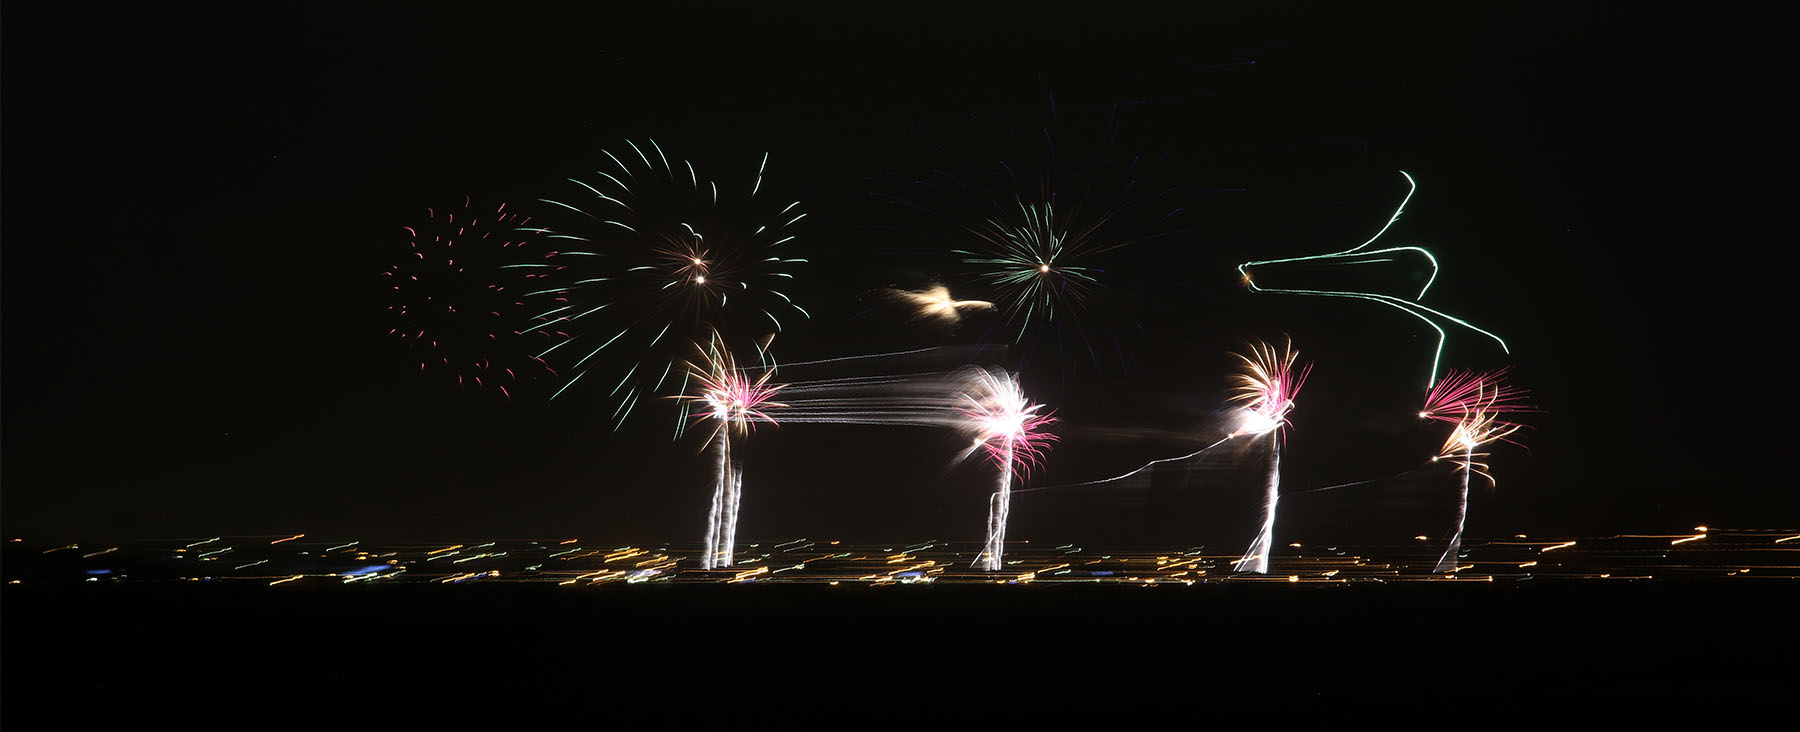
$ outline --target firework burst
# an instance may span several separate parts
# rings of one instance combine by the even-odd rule
[[[391,301],[387,309],[394,320],[388,334],[407,344],[422,373],[438,373],[464,390],[491,390],[511,400],[511,387],[520,381],[550,372],[541,359],[532,356],[515,328],[521,309],[521,290],[502,277],[503,263],[524,258],[529,235],[517,230],[531,221],[505,205],[477,206],[467,196],[461,207],[427,208],[423,219],[402,227],[409,245],[383,273]]]
[[[1237,414],[1239,426],[1232,432],[1232,436],[1265,434],[1287,424],[1286,416],[1294,408],[1294,400],[1310,370],[1310,364],[1295,367],[1298,354],[1288,343],[1278,352],[1271,344],[1253,343],[1250,356],[1234,354],[1242,363],[1230,401],[1243,403]]]
[[[1082,310],[1103,287],[1093,258],[1124,245],[1106,242],[1095,232],[1104,219],[1081,229],[1071,229],[1067,221],[1060,221],[1051,195],[1040,203],[1019,202],[1002,213],[986,219],[981,227],[969,229],[983,247],[951,250],[969,268],[975,280],[994,292],[1003,304],[1000,309],[1009,326],[1006,339],[1017,344],[1031,329],[1057,322],[1059,307],[1065,314]]]
[[[1508,412],[1533,411],[1524,402],[1526,392],[1503,384],[1501,380],[1506,372],[1502,370],[1484,373],[1452,371],[1428,396],[1419,417],[1450,423],[1454,426],[1433,461],[1451,460],[1461,469],[1460,496],[1455,530],[1434,571],[1455,572],[1466,519],[1471,475],[1480,475],[1492,485],[1496,484],[1486,464],[1480,461],[1489,454],[1476,450],[1495,441],[1506,441],[1523,426],[1506,418]]]
[[[774,374],[773,367],[764,368],[759,376],[751,377],[749,369],[740,369],[716,333],[700,351],[699,363],[688,362],[689,382],[698,393],[680,395],[678,399],[695,405],[695,419],[713,423],[715,428],[705,443],[715,448],[717,463],[702,564],[705,569],[732,566],[736,527],[742,493],[742,463],[732,459],[732,435],[745,436],[759,423],[777,424],[769,412],[787,406],[772,400],[784,386],[769,383]],[[765,342],[758,348],[759,362],[768,347]]]
[[[734,332],[781,331],[789,320],[809,316],[785,291],[805,259],[789,256],[796,236],[792,228],[805,217],[797,203],[770,202],[762,184],[769,157],[764,155],[753,180],[722,184],[703,177],[690,161],[670,159],[653,140],[642,146],[630,142],[622,154],[605,153],[607,162],[587,180],[570,179],[566,197],[540,199],[558,219],[546,228],[531,230],[556,249],[538,262],[515,265],[545,276],[545,283],[525,295],[532,314],[525,333],[545,340],[539,356],[567,362],[567,382],[551,398],[555,399],[593,372],[613,407],[610,416],[616,429],[644,397],[686,391],[685,374],[678,366],[686,343],[704,342],[713,328]]]
[[[1498,417],[1505,414],[1534,411],[1526,402],[1528,392],[1503,383],[1508,369],[1501,369],[1485,372],[1451,370],[1428,393],[1418,417],[1459,425],[1472,413],[1480,412]],[[1509,427],[1515,423],[1499,418],[1496,424]]]
[[[1271,344],[1252,344],[1251,356],[1237,355],[1243,364],[1231,401],[1244,402],[1238,411],[1239,425],[1230,436],[1270,434],[1271,456],[1260,532],[1244,555],[1234,565],[1236,570],[1266,574],[1273,546],[1273,534],[1279,497],[1281,440],[1282,430],[1294,405],[1294,401],[1310,370],[1310,363],[1295,367],[1298,354],[1288,342],[1278,351]]]
[[[1015,376],[997,370],[971,369],[966,372],[965,386],[958,395],[962,402],[963,430],[974,437],[971,445],[963,454],[963,458],[980,448],[999,471],[997,487],[991,498],[986,541],[976,564],[990,571],[1001,569],[1014,472],[1022,478],[1034,467],[1041,464],[1049,445],[1058,438],[1044,430],[1057,420],[1039,404],[1033,404],[1025,397]]]
[[[1181,210],[1166,203],[1170,188],[1155,189],[1141,181],[1150,165],[1143,155],[1120,155],[1114,150],[1120,125],[1119,104],[1079,105],[1058,110],[1056,97],[1042,93],[1016,121],[1005,113],[971,116],[974,126],[956,125],[957,131],[945,136],[920,128],[920,139],[935,143],[936,152],[957,163],[932,169],[928,175],[896,176],[901,195],[876,194],[934,219],[945,247],[921,254],[918,265],[926,271],[944,271],[952,288],[993,303],[994,314],[981,335],[983,345],[1007,349],[1015,370],[1041,358],[1067,378],[1091,368],[1095,375],[1132,372],[1125,340],[1142,329],[1133,315],[1137,293],[1120,285],[1131,273],[1109,268],[1114,253],[1176,232],[1168,223]],[[965,161],[983,159],[997,150],[1003,153],[988,166],[968,166]]]

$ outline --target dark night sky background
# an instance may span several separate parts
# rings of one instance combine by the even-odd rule
[[[904,277],[879,254],[926,238],[932,229],[870,197],[890,175],[920,173],[918,123],[956,154],[935,164],[976,173],[1006,154],[957,131],[971,113],[1029,117],[1052,94],[1072,127],[1085,111],[1124,102],[1118,150],[1158,158],[1145,183],[1174,187],[1186,232],[1132,249],[1115,265],[1144,298],[1134,378],[1073,383],[1027,368],[1026,386],[1058,406],[1063,438],[1033,485],[1095,479],[1192,448],[1225,394],[1229,352],[1245,338],[1292,338],[1316,369],[1295,413],[1284,482],[1289,491],[1402,472],[1435,449],[1442,433],[1410,420],[1431,341],[1417,321],[1375,305],[1247,293],[1234,278],[1236,261],[1342,250],[1376,230],[1405,190],[1397,169],[1418,178],[1420,190],[1387,241],[1431,246],[1444,271],[1428,303],[1507,336],[1513,359],[1453,331],[1446,366],[1512,366],[1543,409],[1521,448],[1497,449],[1498,490],[1476,495],[1471,533],[1598,532],[1800,525],[1800,499],[1772,468],[1783,459],[1790,233],[1775,222],[1789,204],[1791,73],[1771,6],[1715,6],[1704,14],[1657,18],[1589,5],[1467,8],[1269,4],[1056,11],[903,5],[860,13],[701,6],[642,12],[407,5],[235,11],[8,2],[4,16],[4,536],[39,541],[290,533],[370,539],[575,536],[635,541],[698,540],[708,488],[692,442],[669,443],[665,414],[611,432],[597,394],[573,392],[551,404],[530,388],[512,405],[419,380],[390,342],[379,273],[423,208],[480,199],[529,202],[597,166],[601,149],[648,137],[712,170],[747,168],[771,151],[768,185],[812,212],[802,238],[815,265],[796,293],[818,318],[777,341],[783,361],[964,342],[981,329],[923,330],[855,298]],[[920,430],[791,426],[758,435],[749,448],[742,537],[978,540],[989,470],[948,466],[953,439]],[[1238,545],[1248,541],[1256,490],[1208,481],[1203,488],[1039,493],[1016,503],[1013,536],[1036,540]],[[1390,539],[1443,528],[1453,495],[1445,479],[1284,500],[1282,534]],[[1238,533],[1199,532],[1213,518]]]

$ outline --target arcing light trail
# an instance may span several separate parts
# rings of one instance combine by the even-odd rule
[[[1410,314],[1424,322],[1439,334],[1426,384],[1427,389],[1434,388],[1447,335],[1435,318],[1466,328],[1494,340],[1504,352],[1510,353],[1509,347],[1500,337],[1453,316],[1419,304],[1437,278],[1438,266],[1435,257],[1426,249],[1414,246],[1404,246],[1367,249],[1397,221],[1416,189],[1416,182],[1404,171],[1400,171],[1409,184],[1409,191],[1391,217],[1374,236],[1358,246],[1335,253],[1243,262],[1236,268],[1251,291],[1261,292],[1356,299],[1384,304]],[[1411,252],[1423,256],[1430,265],[1432,274],[1416,294],[1406,299],[1380,293],[1300,289],[1268,288],[1258,285],[1249,270],[1255,266],[1300,262],[1322,262],[1340,264],[1358,264],[1389,260],[1369,258],[1375,255]]]
[[[761,208],[765,154],[753,180],[734,185],[701,180],[692,162],[670,159],[653,139],[644,148],[628,141],[630,152],[619,155],[603,151],[613,165],[595,172],[591,183],[571,178],[571,196],[539,199],[563,220],[533,231],[544,242],[568,246],[535,262],[507,265],[544,279],[526,298],[534,313],[521,333],[546,339],[539,356],[567,359],[567,382],[550,398],[555,399],[593,371],[613,371],[600,386],[614,405],[609,418],[617,429],[644,397],[686,390],[679,364],[686,344],[704,341],[715,326],[730,332],[780,332],[788,316],[810,317],[786,292],[796,266],[808,260],[787,255],[796,237],[790,230],[804,217],[798,202]]]
[[[1232,413],[1238,423],[1233,431],[1214,443],[1186,455],[1155,460],[1125,474],[1093,481],[1052,487],[1059,488],[1099,485],[1125,479],[1159,464],[1192,458],[1238,437],[1270,435],[1271,454],[1259,531],[1247,551],[1234,565],[1235,570],[1267,574],[1273,543],[1273,534],[1279,501],[1281,433],[1294,406],[1294,400],[1310,371],[1310,364],[1296,365],[1298,354],[1288,343],[1279,350],[1268,344],[1252,344],[1250,356],[1236,354],[1243,364],[1231,401],[1244,403]]]

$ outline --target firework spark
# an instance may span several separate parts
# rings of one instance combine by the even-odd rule
[[[548,228],[532,230],[548,243],[567,246],[534,263],[515,265],[546,277],[546,283],[525,294],[535,312],[525,332],[546,339],[540,356],[568,360],[567,381],[551,398],[555,399],[593,371],[613,371],[600,386],[615,405],[610,415],[616,430],[645,396],[687,391],[679,364],[684,344],[705,341],[714,327],[733,332],[783,331],[785,318],[809,316],[785,291],[804,259],[787,255],[796,237],[792,228],[805,217],[797,202],[761,207],[766,154],[753,179],[723,185],[701,177],[692,162],[670,159],[653,140],[619,155],[605,152],[610,163],[586,181],[573,179],[569,197],[541,200],[562,219]]]
[[[999,370],[971,369],[967,372],[968,384],[959,394],[963,403],[964,429],[974,437],[971,445],[963,454],[964,458],[977,449],[984,450],[999,472],[997,487],[991,498],[986,541],[977,562],[984,570],[1001,570],[1013,475],[1016,471],[1022,479],[1032,467],[1041,464],[1049,444],[1058,438],[1044,430],[1057,420],[1039,404],[1031,404],[1022,391],[1016,377]]]
[[[1409,185],[1409,191],[1393,214],[1378,232],[1364,243],[1346,250],[1325,254],[1244,262],[1236,267],[1246,285],[1254,292],[1264,292],[1353,299],[1380,303],[1403,311],[1423,321],[1438,334],[1426,386],[1434,388],[1447,334],[1439,321],[1447,322],[1483,335],[1498,343],[1503,352],[1511,353],[1507,344],[1496,335],[1453,316],[1419,304],[1437,278],[1438,268],[1436,258],[1426,249],[1415,246],[1403,246],[1367,249],[1398,220],[1416,188],[1416,184],[1410,175],[1401,170]],[[1409,253],[1423,257],[1430,267],[1431,275],[1415,295],[1405,298],[1370,292],[1276,288],[1259,286],[1250,272],[1251,268],[1266,265],[1303,262],[1349,265],[1391,260],[1386,255]]]
[[[510,385],[548,371],[542,359],[530,357],[513,323],[521,311],[521,293],[501,276],[503,262],[523,259],[528,236],[515,230],[531,222],[505,204],[476,206],[467,196],[461,207],[427,208],[425,219],[400,228],[407,233],[408,247],[383,274],[392,300],[387,309],[396,319],[388,333],[408,344],[421,371],[444,374],[464,390],[493,390],[511,400]]]
[[[1230,436],[1270,434],[1271,454],[1261,528],[1257,537],[1243,556],[1233,565],[1236,570],[1266,574],[1273,545],[1273,531],[1279,499],[1281,432],[1294,405],[1294,399],[1310,371],[1310,364],[1295,367],[1298,354],[1289,343],[1279,351],[1269,344],[1252,344],[1252,356],[1237,355],[1244,362],[1232,400],[1245,403],[1238,411],[1239,425]]]

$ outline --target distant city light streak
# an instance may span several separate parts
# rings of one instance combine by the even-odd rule
[[[1409,184],[1409,190],[1390,218],[1375,235],[1360,245],[1342,251],[1325,254],[1264,260],[1247,261],[1236,267],[1245,284],[1254,292],[1262,292],[1355,299],[1379,303],[1401,310],[1423,321],[1438,334],[1426,386],[1429,390],[1435,383],[1447,335],[1438,321],[1448,322],[1475,332],[1494,340],[1504,352],[1510,353],[1509,347],[1500,337],[1453,316],[1419,304],[1437,278],[1438,266],[1436,258],[1425,248],[1413,246],[1403,246],[1367,249],[1397,221],[1416,189],[1416,184],[1411,176],[1404,171],[1399,171]],[[1388,260],[1384,258],[1369,259],[1369,257],[1402,252],[1413,253],[1423,257],[1431,267],[1431,275],[1417,293],[1405,298],[1370,292],[1301,289],[1263,287],[1257,283],[1250,270],[1257,266],[1302,262],[1314,262],[1349,265]]]

